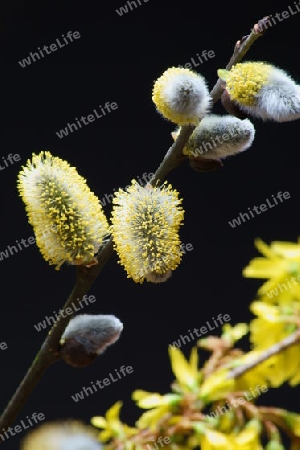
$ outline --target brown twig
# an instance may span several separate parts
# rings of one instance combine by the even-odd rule
[[[60,320],[54,325],[24,378],[3,413],[0,419],[0,429],[5,429],[10,426],[18,414],[45,371],[49,366],[59,359],[59,343],[62,333],[73,315],[68,315]],[[90,268],[80,267],[77,268],[77,281],[63,309],[63,312],[73,302],[75,303],[85,295],[113,253],[113,247],[112,238],[110,238],[97,257],[98,263]],[[153,185],[161,183],[165,180],[169,173],[181,164],[186,158],[183,156],[182,151],[192,132],[195,127],[189,126],[184,126],[174,144],[171,146],[150,182]],[[262,34],[252,31],[249,37],[240,46],[236,46],[233,54],[229,62],[226,67],[228,69],[243,58],[257,38]],[[221,83],[219,79],[211,92],[214,104],[220,97],[222,92]]]
[[[231,70],[232,66],[240,62],[244,57],[256,40],[264,34],[264,31],[260,31],[262,25],[259,25],[266,19],[264,18],[254,25],[250,35],[246,36],[236,43],[235,47],[234,52],[227,65],[226,66],[226,70]],[[213,103],[217,102],[220,98],[223,91],[223,81],[219,78],[217,82],[211,91],[211,95],[213,99]]]
[[[300,330],[297,331],[272,346],[260,354],[255,360],[248,363],[235,368],[231,370],[227,376],[227,379],[234,379],[238,378],[258,365],[267,360],[273,356],[294,345],[300,342]]]

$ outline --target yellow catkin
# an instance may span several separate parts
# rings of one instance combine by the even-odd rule
[[[84,178],[80,176],[75,168],[70,166],[68,162],[53,156],[46,150],[37,155],[35,153],[18,174],[18,190],[25,204],[29,222],[33,227],[36,238],[36,242],[45,260],[59,269],[64,262],[77,265],[93,263],[94,257],[102,243],[104,238],[109,232],[109,227],[98,198],[89,189]]]
[[[199,74],[193,72],[189,69],[172,67],[168,69],[155,81],[152,94],[152,99],[158,111],[166,118],[179,125],[197,124],[200,118],[204,116],[210,107],[211,100],[205,79]]]
[[[255,104],[256,96],[264,84],[267,83],[272,66],[262,62],[246,62],[234,65],[228,73],[226,79],[226,88],[232,100],[236,101],[242,105],[248,106],[252,106]]]
[[[136,282],[141,283],[145,280],[153,282],[165,281],[170,275],[172,270],[176,269],[181,260],[182,254],[178,232],[184,216],[184,211],[181,205],[182,200],[178,198],[178,192],[169,185],[164,184],[161,188],[148,185],[144,187],[141,186],[133,179],[131,186],[125,191],[121,189],[116,193],[113,201],[112,224],[111,228],[115,248],[119,256],[120,263],[125,269],[129,278],[131,278]]]

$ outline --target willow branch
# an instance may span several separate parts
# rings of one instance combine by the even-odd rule
[[[73,315],[64,314],[64,311],[73,304],[78,305],[80,300],[87,292],[113,252],[111,239],[103,249],[98,259],[99,263],[90,270],[82,266],[78,266],[76,272],[76,283],[63,308],[63,312],[60,316],[59,319],[53,326],[27,373],[8,404],[0,419],[0,429],[7,429],[13,422],[24,405],[40,379],[46,370],[54,363],[60,359],[59,348],[59,344],[61,336]]]
[[[234,379],[238,378],[268,359],[275,355],[292,346],[300,342],[300,330],[298,330],[282,340],[270,347],[259,355],[255,360],[241,366],[235,368],[231,370],[227,376],[227,379]]]
[[[40,379],[47,368],[60,359],[59,352],[59,344],[61,336],[73,315],[66,315],[66,317],[61,317],[53,326],[32,364],[3,413],[0,419],[0,429],[5,429],[11,425],[24,405]],[[99,274],[113,253],[113,245],[111,237],[101,250],[97,257],[98,263],[90,268],[79,266],[77,270],[76,283],[68,299],[63,308],[63,313],[72,303],[77,304],[80,300],[88,291]],[[176,140],[167,152],[163,160],[156,171],[150,182],[153,186],[162,183],[171,171],[178,167],[187,158],[181,153],[195,127],[193,126],[183,126]],[[254,42],[262,33],[254,33],[254,30],[241,46],[236,45],[234,52],[227,66],[228,69],[243,58]],[[219,79],[211,92],[214,104],[220,98],[222,91],[221,82]]]
[[[265,31],[260,31],[266,21],[269,17],[265,17],[256,24],[251,31],[250,35],[246,36],[236,43],[235,47],[234,52],[226,66],[226,70],[231,70],[232,66],[238,63],[242,60],[256,40],[263,35]],[[213,103],[217,102],[220,98],[222,94],[223,90],[223,86],[224,82],[219,78],[212,90],[211,95],[213,99]]]

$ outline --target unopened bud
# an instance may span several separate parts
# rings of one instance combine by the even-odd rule
[[[183,150],[183,154],[193,158],[208,159],[210,164],[212,164],[211,160],[215,160],[219,163],[223,159],[229,156],[237,154],[246,150],[252,145],[254,139],[255,131],[253,124],[248,119],[242,120],[228,115],[224,116],[210,115],[204,118],[194,130]]]
[[[91,364],[95,360],[99,354],[103,353],[107,347],[117,341],[123,329],[123,325],[118,318],[113,315],[88,315],[82,314],[71,319],[62,336],[60,342],[61,347],[60,352],[62,358],[65,362],[74,367],[84,367]]]

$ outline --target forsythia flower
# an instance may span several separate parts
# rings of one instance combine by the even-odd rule
[[[152,393],[141,390],[136,390],[138,391],[133,392],[132,397],[136,402],[139,407],[144,409],[148,409],[150,410],[142,414],[136,424],[138,428],[143,429],[148,427],[153,430],[155,430],[157,426],[157,422],[172,412],[173,406],[175,406],[179,403],[181,399],[181,395],[175,394],[171,394],[161,395],[157,393]]]
[[[172,370],[176,377],[176,393],[167,394],[163,396],[159,394],[138,390],[133,393],[133,398],[137,403],[139,407],[146,409],[152,409],[142,415],[137,423],[138,427],[141,428],[150,427],[151,429],[155,429],[157,422],[171,412],[174,406],[176,407],[182,399],[182,395],[185,393],[197,392],[198,391],[201,379],[201,374],[198,369],[198,357],[197,346],[192,349],[189,361],[187,361],[181,351],[175,347],[169,347],[169,354],[171,362]]]
[[[231,434],[231,438],[233,443],[233,450],[264,450],[260,442],[260,437],[261,427],[260,423],[256,420],[251,420],[253,421],[248,422],[242,431],[236,434],[234,433]]]
[[[134,435],[137,431],[136,429],[128,426],[124,424],[120,421],[119,414],[123,403],[120,401],[118,401],[107,411],[105,417],[97,416],[92,418],[91,421],[92,425],[99,428],[104,430],[99,433],[99,438],[101,442],[106,442],[115,437],[126,440],[126,438]]]
[[[280,341],[297,329],[296,325],[289,322],[288,319],[293,317],[293,312],[299,321],[299,310],[297,317],[295,312],[285,303],[278,306],[266,304],[262,302],[252,302],[251,309],[258,317],[253,320],[250,325],[250,339],[255,349],[260,350],[266,349]],[[269,380],[272,387],[278,387],[284,382],[289,380],[291,385],[299,384],[300,378],[299,374],[300,370],[300,344],[288,348],[267,361],[266,362],[270,369],[269,376]]]
[[[232,326],[228,323],[222,327],[222,335],[221,337],[229,342],[232,346],[239,340],[249,332],[249,328],[248,324],[244,323],[238,323],[237,325],[233,326]]]
[[[206,379],[203,383],[200,389],[200,398],[205,402],[209,403],[223,398],[233,391],[235,386],[235,380],[231,378],[230,379],[226,378],[229,372],[227,369],[222,368],[215,372]]]
[[[111,227],[115,248],[119,256],[121,265],[125,268],[128,277],[141,284],[145,279],[151,282],[163,282],[171,275],[171,271],[176,269],[181,260],[182,254],[178,232],[184,216],[184,210],[180,205],[182,200],[178,198],[178,192],[169,185],[164,184],[161,188],[148,185],[142,187],[134,179],[131,186],[125,191],[121,189],[115,193],[115,197],[113,201],[112,223]]]
[[[195,157],[201,155],[202,158],[213,159],[222,159],[228,156],[242,152],[249,148],[252,144],[254,139],[255,131],[253,124],[248,119],[242,120],[229,115],[225,116],[210,115],[203,118],[192,134],[183,150],[183,154]]]
[[[281,69],[269,64],[262,62],[245,62],[234,65],[229,72],[224,69],[218,70],[218,76],[226,82],[226,89],[232,101],[237,104],[242,111],[256,117],[266,120],[273,120],[279,122],[283,122],[295,120],[300,118],[300,86],[297,85],[288,74]]]
[[[288,242],[273,242],[268,246],[258,239],[255,245],[265,257],[254,258],[244,270],[245,277],[270,278],[261,287],[258,292],[261,301],[251,303],[251,310],[257,317],[250,322],[250,340],[255,350],[261,351],[275,344],[288,336],[296,330],[299,322],[300,312],[300,245]],[[300,383],[300,344],[296,344],[279,353],[265,362],[264,366],[269,369],[268,382],[273,387],[277,387],[287,381],[293,386]]]
[[[259,364],[234,380],[234,387],[233,391],[249,391],[255,386],[270,386],[270,366],[269,359]],[[260,357],[263,352],[255,349],[250,351],[247,353],[232,360],[227,366],[231,369],[250,364],[255,361]],[[275,354],[273,361],[277,356]]]
[[[28,160],[27,164],[18,175],[18,190],[26,206],[29,222],[33,226],[37,244],[45,260],[59,269],[64,262],[77,265],[95,264],[95,256],[109,231],[109,226],[107,222],[100,203],[96,196],[90,191],[85,181],[69,163],[57,157],[52,156],[49,151],[45,151],[37,155],[33,154],[32,160]],[[45,229],[50,231],[45,235]]]
[[[195,391],[198,387],[200,383],[200,377],[198,369],[198,356],[197,347],[194,347],[191,352],[190,361],[186,360],[183,354],[178,348],[171,346],[169,349],[169,354],[171,362],[172,370],[176,377],[177,382],[182,391],[182,392]]]
[[[200,439],[200,444],[201,450],[263,450],[259,437],[260,437],[260,424],[254,420],[247,423],[247,424],[241,431],[236,433],[224,434],[218,431],[207,428]]]
[[[66,422],[50,422],[42,425],[30,432],[28,434],[22,442],[21,446],[21,450],[101,450],[102,447],[97,438],[97,434],[92,428],[77,421],[70,421]]]
[[[211,102],[211,100],[205,79],[201,75],[184,68],[178,68],[172,67],[165,71],[161,77],[156,80],[153,90],[152,99],[160,113],[166,118],[179,125],[198,124],[199,120],[208,112]]]
[[[270,246],[267,245],[258,238],[254,243],[258,249],[263,255],[263,257],[254,258],[244,270],[243,275],[249,278],[264,278],[269,280],[262,285],[258,291],[258,293],[263,301],[276,303],[281,302],[290,303],[292,299],[300,301],[300,240],[298,243],[286,242],[280,242],[276,241],[271,243]]]
[[[201,450],[233,450],[233,448],[230,441],[229,435],[207,428],[200,439],[200,442]]]

